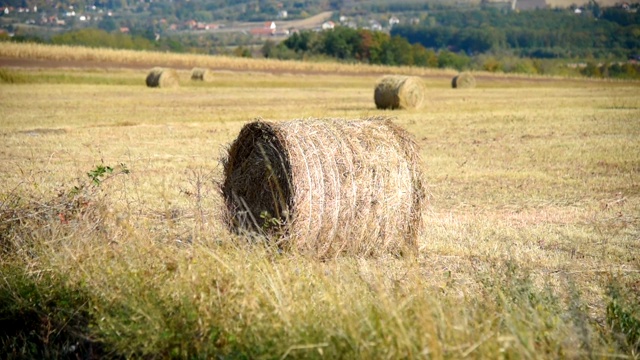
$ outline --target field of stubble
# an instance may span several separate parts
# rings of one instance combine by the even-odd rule
[[[640,354],[640,85],[636,83],[479,75],[477,89],[451,90],[449,72],[426,75],[426,103],[421,110],[381,111],[373,103],[373,87],[379,74],[268,71],[216,71],[211,83],[191,83],[187,70],[181,70],[181,88],[151,89],[144,87],[145,70],[82,68],[56,69],[6,68],[0,87],[0,349],[11,358],[37,357],[130,358],[424,358],[637,358]],[[429,199],[418,253],[401,258],[344,256],[329,260],[274,249],[230,234],[218,219],[222,203],[217,185],[223,175],[218,160],[244,124],[256,118],[275,121],[321,117],[352,119],[385,115],[414,135],[420,146]]]

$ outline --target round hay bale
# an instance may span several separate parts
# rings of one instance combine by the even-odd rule
[[[191,80],[196,81],[202,81],[207,82],[212,80],[212,75],[210,71],[208,69],[204,68],[193,68],[192,71],[191,76]]]
[[[452,79],[452,88],[474,88],[476,85],[476,81],[474,77],[469,73],[464,72],[466,73],[463,73],[459,74]]]
[[[408,133],[387,119],[373,118],[360,120],[322,119],[297,120],[286,122],[273,122],[255,121],[244,126],[223,160],[224,178],[221,191],[225,200],[224,219],[233,231],[265,234],[277,238],[280,245],[324,258],[342,253],[369,255],[384,253],[399,253],[417,247],[417,239],[422,229],[422,211],[426,200],[417,145]]]
[[[146,85],[149,87],[158,87],[162,88],[167,87],[175,87],[179,86],[179,77],[177,73],[174,69],[168,69],[156,67],[151,69],[146,79]]]
[[[374,101],[378,109],[414,109],[418,108],[422,105],[424,97],[424,84],[421,78],[409,76],[399,76],[389,75],[381,78],[376,85],[374,92]]]

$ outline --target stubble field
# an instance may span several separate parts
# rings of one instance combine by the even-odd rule
[[[346,66],[338,71],[318,69],[283,71],[282,65],[255,63],[256,70],[228,69],[214,71],[212,83],[190,83],[188,70],[180,69],[181,88],[151,89],[144,87],[145,69],[120,67],[104,68],[97,65],[66,69],[5,67],[0,85],[0,330],[0,348],[11,357],[35,357],[264,358],[530,358],[639,357],[640,347],[640,83],[571,79],[478,75],[478,88],[465,90],[450,89],[451,71],[422,73],[427,86],[425,106],[420,110],[376,111],[372,90],[382,70]],[[244,124],[256,118],[277,121],[315,117],[352,119],[387,115],[419,142],[429,197],[418,253],[401,256],[362,257],[347,255],[328,260],[278,249],[229,234],[220,221],[221,200],[218,185],[223,173],[218,161]],[[389,74],[417,70],[388,68]]]

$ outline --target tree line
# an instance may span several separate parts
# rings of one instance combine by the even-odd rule
[[[632,12],[619,7],[603,8],[589,8],[580,14],[567,10],[553,10],[549,9],[521,12],[505,12],[494,9],[478,9],[470,11],[442,11],[434,14],[432,19],[423,25],[400,25],[392,28],[391,35],[404,37],[411,43],[418,43],[428,48],[439,49],[445,48],[464,52],[471,55],[493,51],[509,50],[518,55],[537,58],[575,58],[584,57],[624,59],[640,51],[640,11]]]
[[[347,62],[361,62],[371,64],[398,66],[447,67],[462,69],[469,64],[470,58],[463,54],[458,54],[446,50],[437,52],[418,43],[412,44],[404,38],[399,36],[392,36],[387,33],[365,29],[354,29],[347,27],[337,27],[330,30],[320,32],[308,30],[293,33],[290,37],[278,44],[268,40],[262,48],[262,54],[268,58],[291,59],[306,59],[312,57],[330,57]]]

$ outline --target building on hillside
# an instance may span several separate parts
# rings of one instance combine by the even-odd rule
[[[274,21],[270,21],[265,23],[265,28],[268,28],[274,31],[275,32],[277,28],[277,26],[275,22]]]
[[[257,36],[272,36],[276,34],[277,28],[276,24],[272,21],[268,22],[266,22],[262,28],[254,28],[250,31],[252,35]]]
[[[323,31],[324,30],[328,30],[336,28],[335,27],[335,23],[332,21],[327,21],[323,23],[321,27]]]

